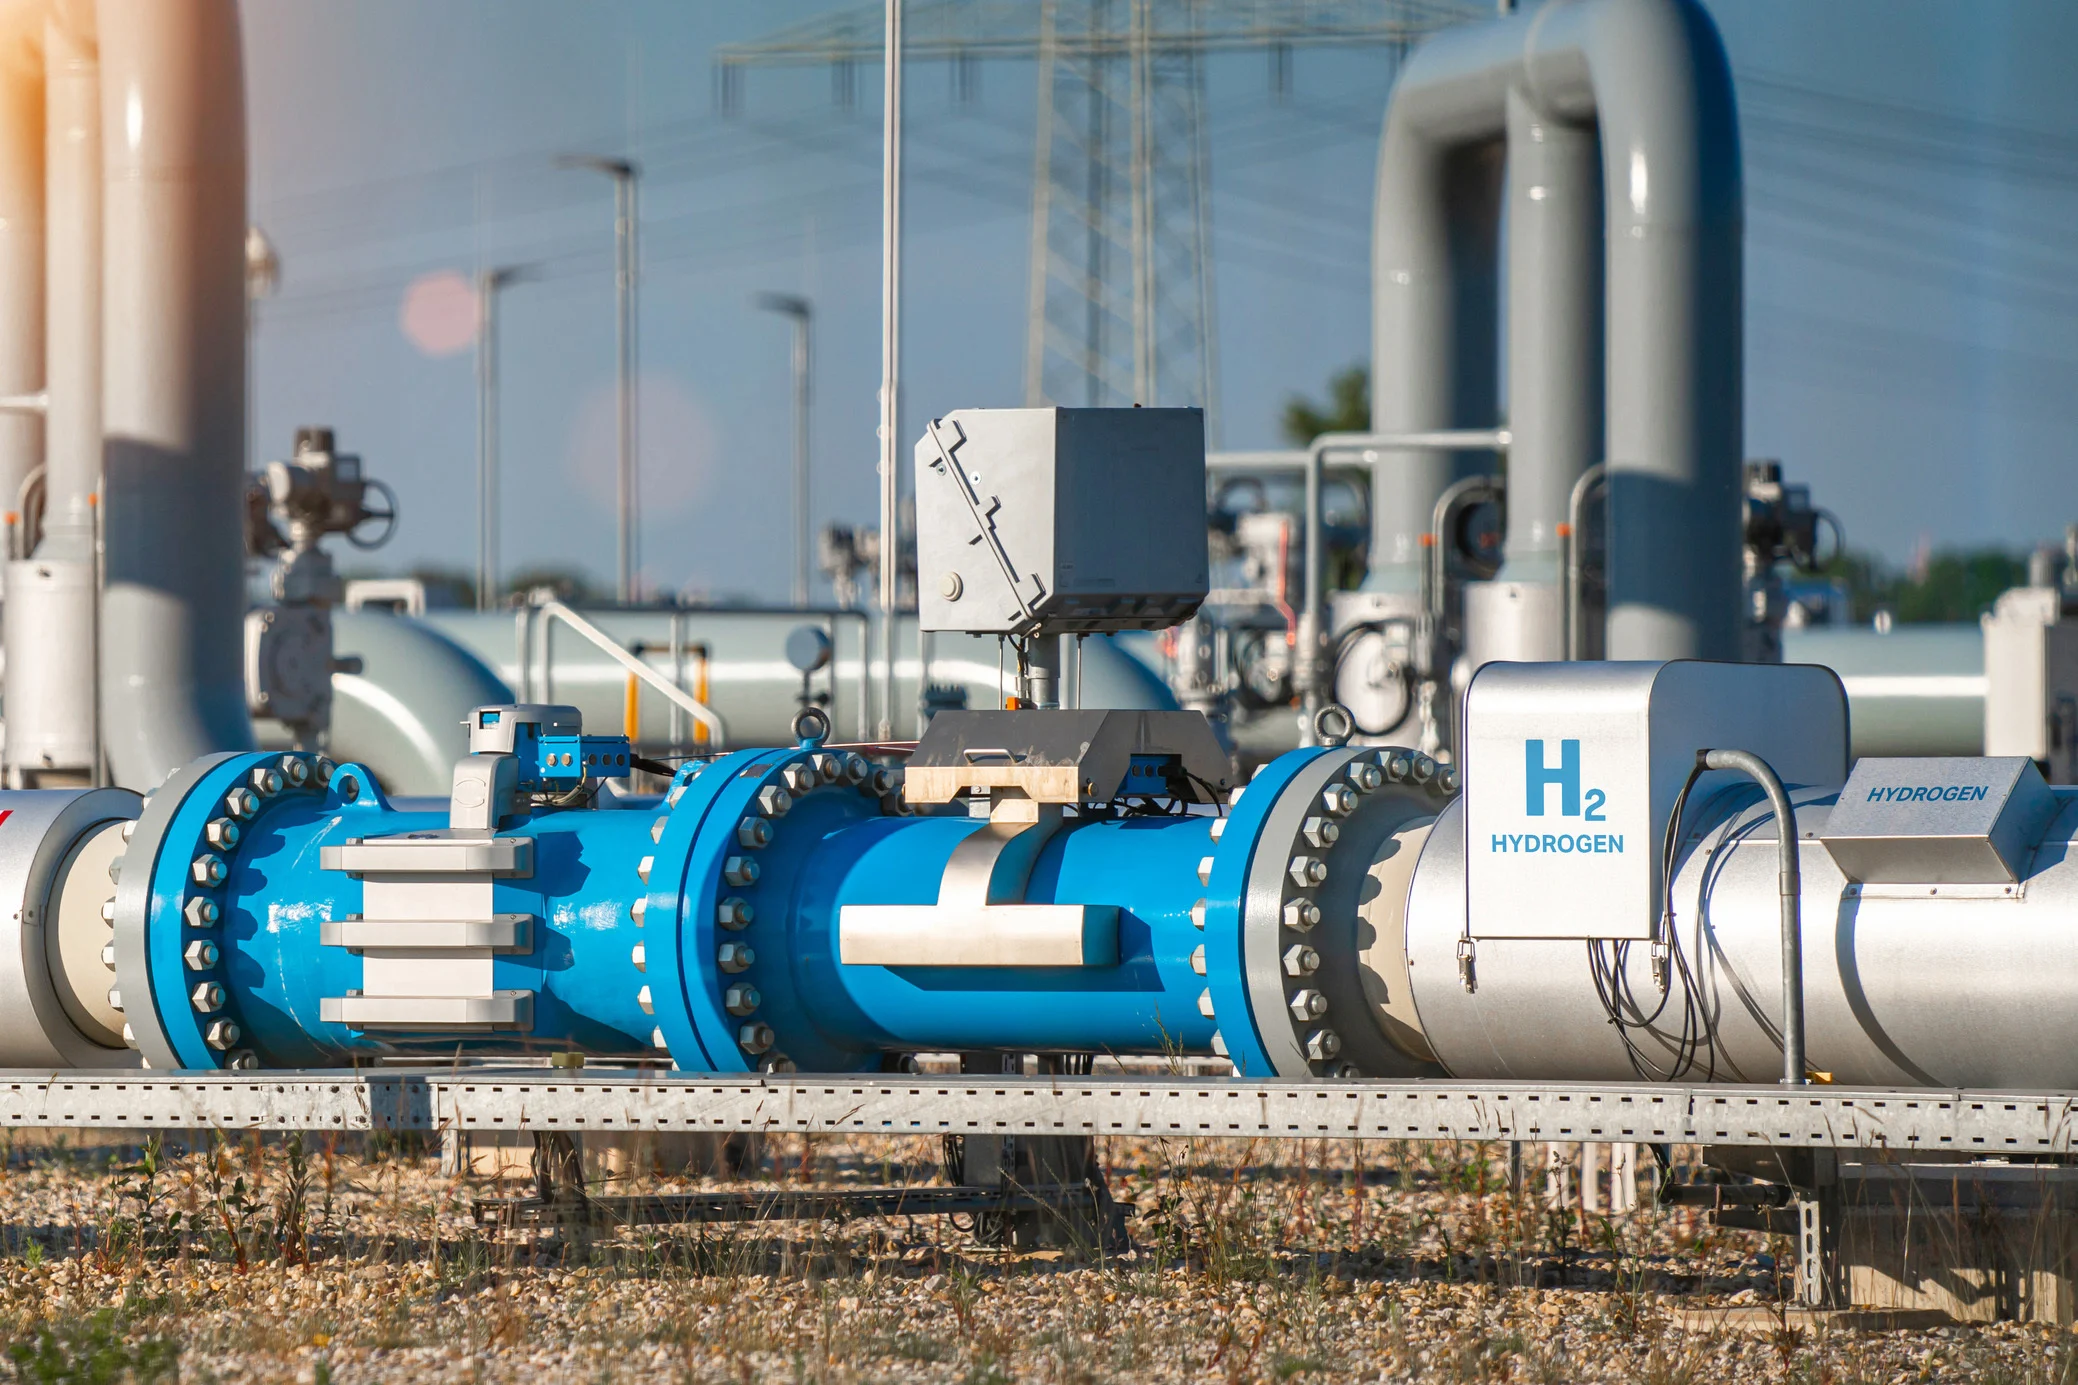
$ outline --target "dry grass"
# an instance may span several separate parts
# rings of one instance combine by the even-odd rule
[[[410,1147],[362,1151],[250,1141],[183,1154],[50,1143],[10,1148],[0,1186],[0,1347],[7,1371],[27,1380],[945,1381],[1390,1380],[1501,1382],[1790,1380],[1836,1382],[1935,1380],[2078,1383],[2068,1334],[2018,1327],[1812,1338],[1679,1333],[1671,1307],[1769,1300],[1779,1281],[1762,1239],[1704,1230],[1693,1213],[1649,1214],[1585,1227],[1510,1198],[1499,1147],[1354,1146],[1346,1142],[1236,1144],[1118,1141],[1104,1149],[1115,1193],[1136,1207],[1134,1254],[1090,1262],[982,1249],[943,1219],[627,1231],[591,1239],[486,1237],[467,1216],[471,1197],[499,1190],[441,1177],[427,1153]],[[761,1177],[872,1182],[930,1162],[922,1142],[785,1139],[773,1140]]]

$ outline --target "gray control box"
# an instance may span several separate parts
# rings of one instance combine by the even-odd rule
[[[1864,758],[1857,763],[1820,837],[1847,879],[1861,883],[1964,884],[2010,884],[2022,880],[2030,854],[2054,815],[2056,800],[2031,760],[2021,756],[1969,757]]]
[[[1027,636],[1161,629],[1191,618],[1207,594],[1208,573],[1203,411],[1195,409],[1040,409],[962,409],[932,422],[914,450],[920,613],[923,630]]]

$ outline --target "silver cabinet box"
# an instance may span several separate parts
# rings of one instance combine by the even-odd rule
[[[931,423],[915,450],[920,609],[924,630],[1024,636],[1167,628],[1192,616],[1206,595],[1208,574],[1203,414],[1197,409],[1040,409],[961,409]]]

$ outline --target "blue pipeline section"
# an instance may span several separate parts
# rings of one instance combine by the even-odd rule
[[[213,1068],[247,1052],[262,1067],[341,1065],[387,1053],[648,1055],[689,1071],[878,1069],[888,1053],[957,1049],[1199,1055],[1213,1050],[1212,992],[1231,1041],[1250,1053],[1239,931],[1249,856],[1286,761],[1259,780],[1216,844],[1210,815],[1160,815],[1072,818],[1040,852],[1023,897],[1027,903],[1094,903],[1118,908],[1118,964],[1080,967],[873,966],[839,962],[838,919],[845,904],[932,906],[953,848],[984,824],[974,817],[903,815],[856,758],[809,746],[737,752],[681,771],[656,806],[534,808],[502,823],[496,835],[531,842],[532,874],[492,882],[493,909],[536,918],[528,949],[490,959],[494,987],[532,994],[531,1016],[521,1028],[490,1030],[364,1030],[323,1018],[324,1000],[365,991],[365,957],[323,941],[324,924],[362,914],[364,881],[323,863],[327,846],[446,829],[446,815],[392,808],[363,768],[304,759],[310,782],[259,798],[232,847],[212,846],[208,835],[256,775],[298,757],[233,755],[181,772],[148,810],[151,887],[145,927],[155,1013],[182,1067]],[[225,1018],[237,1025],[238,1045],[209,1042],[210,1024]],[[222,984],[223,1004],[206,1009],[193,999],[197,984]],[[213,939],[221,954],[198,971],[189,944]],[[214,923],[198,926],[197,908],[214,910]]]

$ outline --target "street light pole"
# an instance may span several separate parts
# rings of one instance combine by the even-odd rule
[[[500,564],[498,547],[499,459],[498,424],[497,299],[503,288],[528,276],[529,266],[502,266],[479,271],[476,287],[477,481],[478,524],[475,605],[480,612],[494,609]]]
[[[792,598],[795,607],[805,607],[810,599],[812,557],[811,553],[810,480],[811,329],[812,307],[806,297],[766,292],[756,300],[761,308],[789,318],[792,322],[793,446],[792,499],[794,526],[794,566]]]
[[[559,157],[558,167],[599,172],[614,181],[615,217],[617,520],[617,598],[623,606],[636,599],[639,562],[637,439],[637,386],[635,380],[637,345],[637,254],[639,166],[630,160],[588,155]]]
[[[888,741],[894,734],[896,626],[899,609],[899,424],[901,332],[902,155],[903,131],[902,101],[904,0],[885,0],[883,147],[882,331],[878,429],[880,500],[879,564],[882,623],[883,683],[879,737]]]

